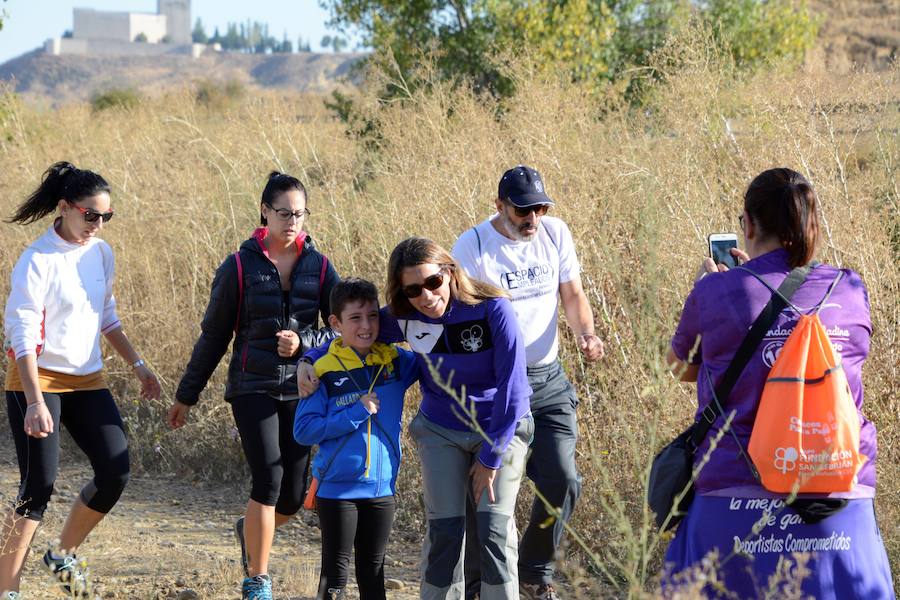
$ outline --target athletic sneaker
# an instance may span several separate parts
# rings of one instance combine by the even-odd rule
[[[520,596],[522,600],[560,600],[552,584],[545,583],[541,584],[535,584],[519,583]]]
[[[14,591],[8,591],[3,594],[0,598],[0,600],[22,600],[24,598],[20,592]]]
[[[86,573],[82,570],[84,565],[80,563],[75,555],[57,555],[51,546],[43,556],[42,562],[58,583],[61,590],[68,596],[72,598],[90,598],[90,585]]]
[[[242,584],[242,600],[273,600],[271,578],[267,575],[256,575],[258,576],[245,578]]]
[[[348,597],[344,588],[327,588],[327,594],[324,600],[346,600]]]
[[[245,577],[249,577],[249,559],[246,550],[246,546],[244,536],[244,527],[245,519],[242,515],[234,524],[234,532],[241,549],[241,564]]]

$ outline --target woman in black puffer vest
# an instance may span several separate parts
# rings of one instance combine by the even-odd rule
[[[317,251],[302,226],[308,212],[306,190],[296,178],[273,171],[261,196],[261,227],[220,265],[213,280],[210,301],[201,325],[201,333],[176,393],[176,399],[168,415],[169,426],[180,428],[227,349],[235,332],[225,394],[232,410],[252,476],[252,488],[246,514],[234,526],[242,548],[242,561],[246,577],[243,587],[243,598],[269,597],[268,558],[275,527],[285,524],[302,506],[311,448],[298,445],[291,434],[298,397],[295,380],[296,362],[303,350],[319,345],[334,336],[330,329],[318,327],[320,318],[327,323],[331,289],[340,278],[325,256]]]

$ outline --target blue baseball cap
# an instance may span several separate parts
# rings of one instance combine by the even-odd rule
[[[542,178],[536,170],[523,165],[519,165],[504,172],[498,186],[498,197],[502,200],[509,201],[514,205],[522,208],[540,204],[554,205],[553,201],[545,194]]]

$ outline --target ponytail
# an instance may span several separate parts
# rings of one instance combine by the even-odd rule
[[[745,195],[744,207],[749,217],[759,229],[762,236],[771,236],[777,238],[788,253],[790,267],[807,265],[814,257],[819,239],[819,234],[816,193],[809,182],[801,174],[786,168],[777,168],[765,171],[757,176],[750,184]]]
[[[109,185],[103,177],[91,171],[78,169],[71,163],[62,161],[54,164],[47,169],[43,175],[41,183],[17,209],[15,213],[7,222],[11,223],[30,224],[53,212],[56,208],[60,199],[72,202],[104,192],[109,193],[110,189]]]

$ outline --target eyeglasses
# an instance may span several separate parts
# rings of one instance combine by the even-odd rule
[[[296,211],[292,211],[284,208],[276,208],[269,206],[270,209],[274,210],[278,218],[282,221],[289,221],[292,219],[300,220],[311,213],[308,208]]]
[[[402,289],[403,294],[410,299],[419,297],[425,289],[432,291],[436,290],[442,286],[444,281],[445,270],[442,268],[439,272],[428,277],[420,284],[413,284],[405,286]]]
[[[85,222],[90,223],[94,223],[101,219],[103,223],[107,222],[114,216],[114,211],[111,210],[107,212],[103,213],[87,208],[81,207],[71,201],[67,200],[67,202],[81,213]]]
[[[744,215],[742,214],[738,216],[738,218],[739,224],[742,231],[744,230]]]
[[[524,218],[533,212],[539,217],[543,216],[548,212],[550,205],[548,204],[538,204],[525,207],[520,207],[515,205],[508,201],[505,202],[512,207],[517,217]]]

